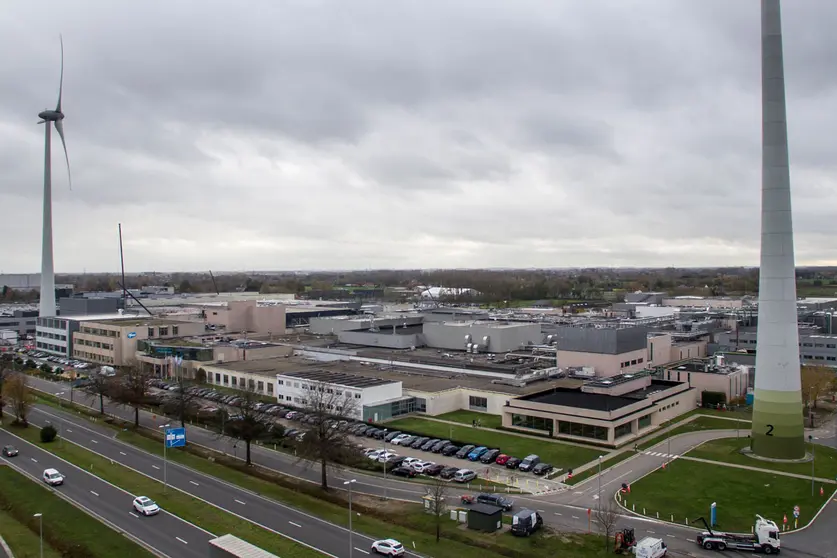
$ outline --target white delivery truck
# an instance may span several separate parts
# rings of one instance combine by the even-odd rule
[[[695,521],[702,521],[707,529],[696,537],[696,543],[706,549],[722,551],[728,549],[747,551],[754,553],[779,554],[780,548],[779,529],[775,522],[766,519],[757,514],[752,535],[742,535],[713,531],[702,517]]]
[[[667,555],[667,547],[665,543],[662,539],[650,537],[645,537],[638,542],[634,548],[634,553],[637,558],[660,558]]]

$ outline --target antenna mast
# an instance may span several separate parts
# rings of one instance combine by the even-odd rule
[[[127,292],[125,279],[124,256],[123,250],[122,231],[121,223],[118,224],[119,238],[119,247],[121,270],[121,282],[123,289],[123,310],[127,310]]]

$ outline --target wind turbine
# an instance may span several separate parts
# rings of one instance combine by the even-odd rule
[[[53,123],[61,139],[67,164],[69,184],[72,190],[72,185],[69,162],[63,127],[63,120],[65,116],[62,110],[63,76],[64,57],[63,46],[63,37],[60,37],[61,45],[61,69],[57,107],[53,110],[46,109],[37,115],[42,119],[37,123],[45,125],[45,150],[44,173],[43,212],[42,253],[41,286],[40,292],[39,317],[51,317],[56,315],[55,289],[53,251],[52,224],[51,173],[51,127],[49,123]]]

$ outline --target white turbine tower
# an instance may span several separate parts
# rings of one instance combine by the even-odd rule
[[[41,119],[40,124],[45,124],[45,150],[44,173],[43,210],[42,259],[39,317],[50,317],[56,315],[55,289],[53,251],[52,224],[51,173],[51,127],[49,123],[53,123],[61,139],[64,150],[67,165],[70,190],[72,186],[69,161],[64,134],[63,125],[64,114],[62,110],[63,76],[64,57],[63,48],[63,37],[61,37],[61,69],[58,101],[55,110],[45,110],[38,115]]]

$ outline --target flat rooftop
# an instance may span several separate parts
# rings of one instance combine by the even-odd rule
[[[165,325],[177,325],[185,323],[192,324],[196,322],[185,321],[162,318],[157,318],[148,316],[150,317],[136,317],[116,318],[97,320],[95,322],[108,325],[115,325],[127,327],[154,326]]]
[[[524,327],[534,325],[540,325],[533,322],[510,322],[486,320],[466,320],[462,321],[455,321],[435,322],[436,323],[441,323],[448,327],[470,328],[472,326],[477,325],[487,327],[493,329],[508,329]],[[433,324],[434,322],[429,322],[429,324]]]
[[[394,380],[375,378],[344,373],[339,371],[320,369],[286,373],[282,375],[289,377],[355,388],[367,388],[396,383]]]
[[[582,392],[580,389],[555,388],[551,390],[521,397],[520,399],[537,403],[602,411],[610,411],[617,410],[637,402],[636,398]]]

